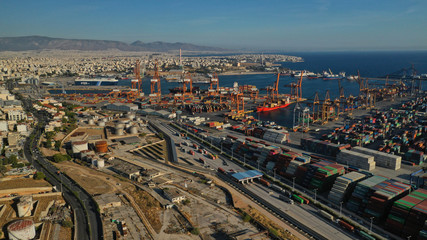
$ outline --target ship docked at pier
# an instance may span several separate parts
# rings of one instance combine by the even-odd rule
[[[287,98],[274,102],[271,102],[263,104],[262,106],[258,106],[256,109],[257,112],[266,112],[271,111],[282,108],[286,108],[287,107],[293,103],[297,102],[295,101],[291,101],[289,97],[285,97]]]
[[[92,77],[94,78],[88,77],[79,77],[74,80],[74,85],[79,86],[113,86],[118,85],[118,80],[114,78],[108,77]]]

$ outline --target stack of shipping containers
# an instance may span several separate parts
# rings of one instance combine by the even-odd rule
[[[375,220],[379,222],[384,220],[392,205],[395,201],[408,193],[410,189],[410,186],[392,179],[387,180],[382,182],[372,187],[370,191],[373,192],[364,211],[366,217],[375,217]]]
[[[368,176],[366,175],[361,173],[355,172],[351,172],[349,173],[348,173],[338,177],[335,182],[328,196],[328,200],[338,205],[341,202],[346,202],[348,197],[347,195],[353,191],[356,184],[358,182],[362,180]]]
[[[412,192],[408,195],[394,202],[387,219],[385,225],[386,229],[391,232],[398,235],[405,237],[412,236],[415,240],[416,236],[420,236],[419,239],[427,239],[427,232],[424,226],[427,219],[427,190],[421,189]]]

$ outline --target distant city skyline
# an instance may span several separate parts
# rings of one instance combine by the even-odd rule
[[[163,1],[121,1],[106,0],[84,1],[22,1],[0,0],[0,37],[28,36],[33,35],[78,39],[116,40],[130,43],[137,40],[145,42],[161,41],[168,42],[181,42],[239,50],[308,51],[427,50],[427,18],[423,15],[427,9],[427,1],[419,0],[388,0],[368,1],[308,0],[303,2],[274,0],[256,1]]]

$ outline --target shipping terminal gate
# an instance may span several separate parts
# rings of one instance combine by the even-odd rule
[[[260,179],[263,175],[262,173],[256,170],[250,170],[248,171],[235,173],[231,175],[235,181],[236,181],[243,184],[246,183],[253,182],[254,179]]]

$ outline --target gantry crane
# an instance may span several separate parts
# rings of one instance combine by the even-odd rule
[[[212,75],[211,81],[210,82],[210,86],[208,92],[210,96],[214,96],[218,95],[219,89],[219,80],[218,76],[216,72],[215,71]],[[214,88],[215,85],[215,90]]]
[[[290,87],[291,89],[291,99],[293,99],[297,101],[302,101],[302,82],[304,71],[301,71],[301,75],[297,83],[293,82],[288,85],[285,85],[285,87]]]
[[[267,90],[267,94],[268,98],[272,101],[278,100],[278,89],[280,77],[280,73],[277,73],[277,77],[275,82],[274,82],[273,86],[270,86],[266,88]]]
[[[331,115],[331,108],[333,104],[330,99],[329,90],[327,90],[326,93],[325,98],[322,105],[321,114],[321,124],[325,124],[328,122]]]
[[[183,80],[183,85],[182,89],[183,93],[183,98],[185,98],[185,95],[191,96],[193,95],[193,91],[192,80],[191,73],[189,72],[187,72]],[[188,93],[187,91],[187,83],[189,86]]]
[[[231,113],[234,113],[238,115],[244,113],[244,103],[243,94],[239,92],[232,92],[230,95],[231,102],[230,107]]]
[[[160,77],[159,75],[157,61],[155,64],[155,70],[154,75],[152,80],[151,78],[151,83],[150,85],[151,89],[150,100],[152,101],[155,99],[157,99],[157,101],[160,101],[161,97],[161,84]],[[157,86],[157,90],[156,88]]]

